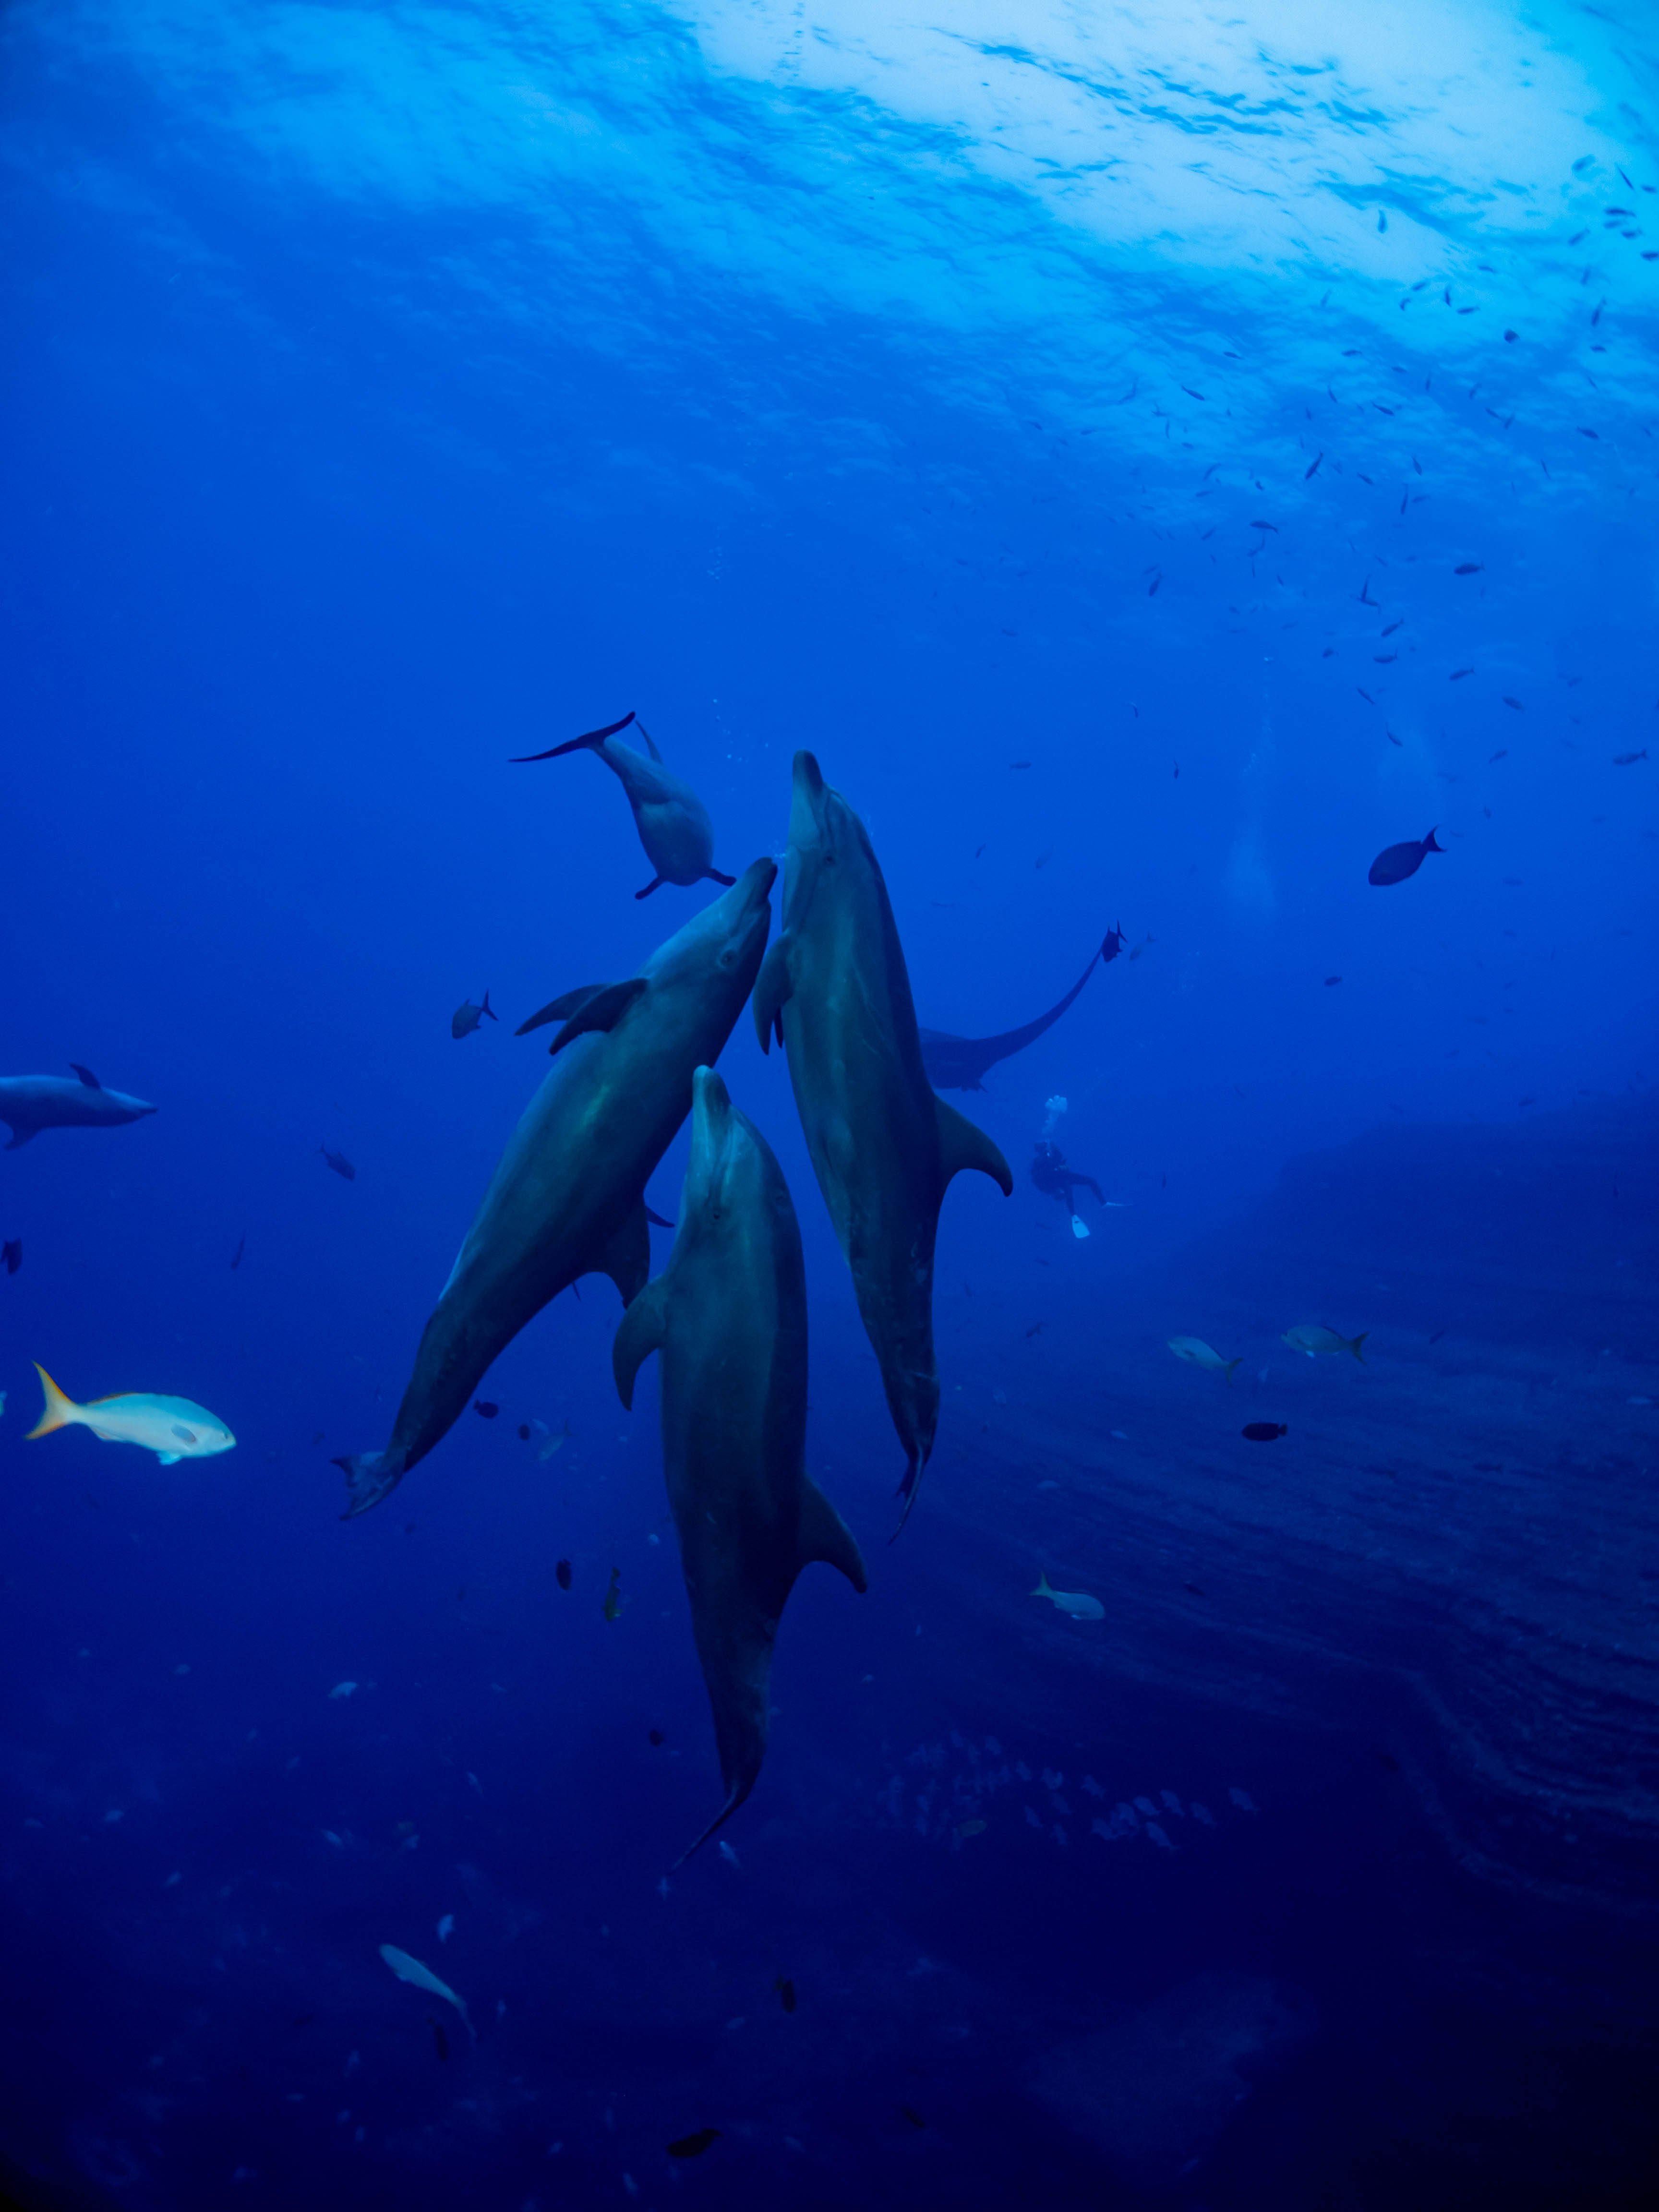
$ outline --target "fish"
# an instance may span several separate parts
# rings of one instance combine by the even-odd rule
[[[1445,852],[1437,841],[1434,828],[1420,841],[1406,841],[1384,848],[1371,863],[1367,879],[1373,886],[1389,886],[1401,883],[1415,874],[1428,854]]]
[[[1328,975],[1323,980],[1325,988],[1330,988],[1340,985],[1343,980],[1340,975]]]
[[[807,1401],[807,1304],[800,1233],[786,1181],[770,1147],[712,1067],[696,1073],[690,1146],[676,1241],[666,1267],[630,1304],[612,1344],[612,1370],[623,1405],[631,1408],[639,1368],[653,1351],[660,1353],[660,1428],[665,1472],[691,1611],[694,1638],[711,1709],[726,1803],[681,1859],[697,1850],[750,1796],[769,1743],[770,1664],[781,1614],[802,1569],[817,1560],[836,1567],[860,1593],[868,1581],[855,1540],[805,1468]]]
[[[614,1623],[618,1618],[623,1607],[620,1592],[620,1570],[613,1565],[603,1604],[604,1619],[609,1623]]]
[[[1473,674],[1474,671],[1471,665],[1451,672],[1449,681],[1455,681],[1462,680]]]
[[[487,989],[479,1006],[465,1000],[452,1016],[452,1036],[457,1040],[462,1039],[479,1028],[482,1019],[487,1018],[493,1021],[500,1019],[489,1005],[489,993]]]
[[[1484,563],[1468,562],[1457,565],[1452,572],[1457,576],[1466,576],[1483,571]]]
[[[562,1449],[573,1433],[568,1417],[561,1429],[556,1431],[549,1430],[538,1450],[537,1456],[538,1462],[544,1463]]]
[[[529,1423],[521,1423],[518,1425],[517,1433],[519,1440],[522,1442],[529,1442],[532,1431]]]
[[[1088,1594],[1059,1591],[1051,1588],[1047,1582],[1046,1573],[1040,1573],[1039,1583],[1030,1595],[1048,1598],[1059,1611],[1073,1619],[1091,1620],[1102,1620],[1105,1617],[1104,1607],[1098,1600]]]
[[[1317,472],[1322,462],[1323,454],[1322,450],[1304,471],[1304,482],[1310,480]]]
[[[1506,707],[1517,711],[1525,711],[1523,702],[1515,696],[1503,694],[1502,702]]]
[[[0,1247],[0,1259],[3,1261],[6,1273],[9,1276],[15,1274],[21,1267],[22,1257],[22,1244],[21,1237],[5,1241]]]
[[[351,1162],[342,1153],[329,1150],[326,1146],[319,1146],[319,1150],[331,1170],[348,1181],[356,1181],[356,1170]]]
[[[1024,1048],[1059,1020],[1079,996],[1097,963],[1109,963],[1123,949],[1125,941],[1120,927],[1109,931],[1076,982],[1050,1010],[1020,1027],[993,1036],[972,1039],[926,1028],[917,1029],[927,1079],[936,1089],[983,1090],[983,1077],[994,1064]]]
[[[211,1456],[234,1448],[237,1439],[218,1419],[197,1403],[182,1398],[141,1393],[112,1395],[79,1405],[70,1400],[36,1362],[45,1398],[42,1414],[26,1440],[42,1437],[68,1425],[84,1425],[101,1440],[131,1443],[155,1452],[160,1465],[172,1465],[183,1459]]]
[[[572,1585],[572,1565],[568,1559],[561,1559],[556,1565],[556,1578],[560,1588],[564,1590],[569,1590]]]
[[[793,2014],[797,2006],[796,1992],[793,1979],[781,1975],[775,1982],[774,1988],[780,1999],[782,2010],[787,2014]]]
[[[465,2001],[422,1962],[394,1945],[384,1943],[379,1947],[380,1954],[386,1965],[400,1981],[446,2002],[457,2010],[473,2040],[477,2039]]]
[[[558,1019],[555,1066],[527,1106],[507,1146],[422,1337],[387,1445],[336,1460],[348,1480],[347,1519],[372,1509],[448,1433],[499,1353],[541,1310],[585,1273],[609,1273],[626,1303],[643,1286],[651,1268],[644,1187],[690,1109],[693,1071],[717,1058],[744,1006],[767,940],[776,865],[769,856],[752,862],[741,878],[660,946],[627,982],[582,988],[544,1008],[525,1028]]]
[[[721,2130],[710,2127],[705,2127],[670,2142],[666,2147],[667,2154],[677,2159],[690,2159],[702,2155],[720,2136]]]
[[[988,1824],[984,1820],[976,1818],[966,1820],[957,1825],[956,1832],[959,1839],[969,1839],[986,1832]]]
[[[903,2103],[899,2108],[902,2115],[911,2126],[919,2130],[925,2130],[927,2124],[925,2119],[908,2103]]]
[[[1336,1331],[1321,1324],[1297,1324],[1284,1333],[1281,1340],[1311,1358],[1322,1355],[1335,1355],[1346,1351],[1364,1364],[1361,1346],[1370,1331],[1363,1332],[1351,1339],[1343,1337]]]
[[[1622,766],[1635,764],[1648,758],[1648,751],[1645,747],[1639,750],[1628,752],[1613,757],[1612,765]]]
[[[1270,1441],[1288,1433],[1287,1425],[1262,1421],[1253,1421],[1243,1425],[1241,1433],[1246,1439],[1261,1442]]]
[[[336,1684],[327,1693],[330,1699],[342,1702],[355,1694],[359,1686],[355,1680],[346,1679]]]
[[[533,756],[520,757],[511,764],[524,764],[558,757],[585,748],[594,752],[618,777],[632,810],[641,842],[655,871],[653,880],[634,896],[641,900],[665,883],[686,887],[708,878],[730,888],[736,880],[713,867],[714,831],[707,809],[690,787],[665,769],[659,751],[641,723],[638,726],[650,757],[615,741],[620,732],[636,721],[632,710],[620,720]]]
[[[442,1915],[436,1924],[436,1933],[441,1942],[447,1942],[453,1932],[455,1925],[455,1919],[453,1912]]]
[[[20,1149],[46,1127],[109,1127],[127,1124],[157,1112],[157,1107],[135,1097],[105,1088],[90,1070],[76,1063],[70,1063],[76,1080],[52,1076],[21,1076],[0,1079],[0,1119],[13,1130],[7,1150]]]
[[[432,2029],[435,2055],[441,2061],[447,2061],[450,2056],[450,2048],[447,2038],[441,2024],[428,2014],[428,2021]]]
[[[480,1417],[487,1420],[493,1420],[498,1417],[500,1411],[499,1404],[494,1401],[480,1399],[474,1401],[473,1409]]]
[[[763,961],[752,996],[762,1050],[781,1040],[809,1153],[854,1286],[861,1319],[879,1364],[890,1416],[906,1455],[900,1528],[912,1509],[938,1427],[939,1391],[931,1310],[938,1216],[951,1177],[968,1168],[987,1174],[1011,1197],[1014,1182],[1006,1159],[988,1136],[933,1093],[927,1075],[903,953],[879,865],[862,823],[841,795],[828,786],[812,754],[794,754],[783,932]]]
[[[1180,1336],[1168,1340],[1168,1348],[1179,1358],[1208,1371],[1223,1371],[1230,1384],[1235,1370],[1242,1362],[1243,1355],[1226,1360],[1205,1341],[1190,1336]]]
[[[243,1236],[239,1241],[229,1263],[232,1272],[239,1269],[245,1252],[246,1237]]]
[[[665,1742],[665,1735],[660,1729],[652,1728],[648,1732],[648,1741],[653,1747],[662,1747]]]

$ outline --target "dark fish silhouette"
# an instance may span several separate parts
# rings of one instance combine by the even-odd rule
[[[325,1146],[319,1146],[319,1150],[331,1169],[347,1181],[355,1181],[356,1174],[356,1167],[341,1153],[331,1151]]]
[[[1444,849],[1437,843],[1434,828],[1420,841],[1407,841],[1387,848],[1373,860],[1368,873],[1368,881],[1375,886],[1389,886],[1403,882],[1416,873],[1429,853],[1443,853]]]
[[[447,2061],[450,2056],[450,2047],[446,2033],[441,2024],[434,2018],[428,2015],[428,2024],[432,2027],[435,2054],[440,2061]]]
[[[735,879],[713,868],[714,831],[707,810],[692,788],[665,769],[659,750],[641,724],[639,727],[650,757],[612,741],[636,719],[631,711],[618,722],[589,732],[535,756],[520,757],[514,764],[550,759],[583,749],[592,750],[619,778],[630,804],[641,843],[656,872],[651,882],[635,896],[642,899],[664,883],[689,886],[708,878],[730,888]]]
[[[234,1271],[239,1268],[245,1253],[246,1239],[245,1235],[239,1241],[229,1263],[231,1270]]]
[[[660,1729],[652,1728],[648,1733],[648,1740],[653,1747],[662,1747],[665,1741],[665,1735]]]
[[[702,2155],[722,2133],[719,2129],[704,2127],[666,2145],[667,2154],[678,2159],[690,2159]]]
[[[794,1985],[791,1978],[780,1976],[775,1984],[775,1988],[780,1998],[782,2009],[787,2014],[793,2014],[796,2009],[797,2000]]]
[[[517,1434],[520,1440],[527,1442],[530,1438],[532,1433],[529,1425],[522,1422],[518,1427]]]
[[[1647,748],[1639,750],[1629,752],[1613,757],[1613,764],[1620,766],[1632,765],[1646,759],[1648,756]]]
[[[467,1000],[452,1016],[452,1036],[459,1041],[477,1029],[483,1017],[496,1022],[499,1018],[490,1006],[487,989],[479,1006]]]
[[[1459,564],[1455,568],[1453,574],[1460,577],[1482,572],[1484,567],[1483,563],[1470,562]]]
[[[569,1590],[572,1585],[572,1567],[569,1560],[562,1559],[556,1563],[556,1577],[559,1587],[564,1590]]]
[[[1274,1440],[1288,1432],[1286,1425],[1261,1421],[1255,1421],[1244,1425],[1241,1433],[1248,1440],[1261,1442]]]
[[[1081,993],[1097,962],[1109,963],[1123,949],[1124,940],[1121,929],[1115,928],[1109,933],[1076,982],[1054,1006],[1024,1026],[989,1037],[971,1039],[922,1027],[918,1030],[924,1067],[930,1084],[937,1089],[982,1090],[982,1077],[993,1065],[1030,1045],[1060,1018]]]
[[[480,1399],[474,1401],[473,1410],[486,1420],[493,1420],[498,1417],[500,1410],[499,1405],[495,1402]]]
[[[1342,982],[1342,977],[1338,975],[1326,977],[1324,982],[1327,988],[1337,986]]]
[[[0,1248],[0,1257],[3,1261],[8,1275],[15,1275],[21,1264],[22,1250],[21,1239],[7,1240]]]

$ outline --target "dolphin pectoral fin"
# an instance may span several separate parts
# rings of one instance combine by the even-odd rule
[[[726,887],[733,887],[737,879],[733,877],[724,873],[711,866],[705,873],[706,879],[711,879]]]
[[[647,979],[638,975],[621,982],[605,986],[594,991],[567,1020],[550,1047],[550,1054],[556,1054],[578,1036],[594,1031],[608,1032],[634,1000],[647,988]]]
[[[649,1231],[642,1200],[636,1203],[587,1271],[605,1273],[617,1286],[625,1307],[631,1307],[646,1286],[650,1274]]]
[[[629,1303],[613,1340],[611,1363],[619,1397],[625,1408],[631,1411],[634,1389],[639,1369],[649,1355],[660,1348],[665,1340],[665,1303],[659,1278],[647,1284]]]
[[[797,1547],[799,1567],[818,1560],[838,1568],[860,1595],[867,1589],[867,1574],[858,1545],[832,1504],[810,1478],[803,1475]]]
[[[170,1466],[179,1462],[182,1456],[180,1453],[167,1451],[157,1453],[158,1463],[162,1466]]]
[[[564,1022],[590,998],[607,987],[599,984],[576,988],[550,1002],[520,1024],[514,1035],[522,1036],[552,1021]]]
[[[332,1463],[342,1469],[347,1477],[349,1495],[348,1510],[340,1516],[343,1521],[359,1516],[389,1495],[401,1479],[405,1468],[401,1454],[384,1452],[353,1454],[335,1458]]]
[[[650,1224],[672,1230],[676,1226],[675,1223],[659,1214],[647,1204],[645,1209],[647,1221]]]
[[[948,1183],[957,1172],[973,1168],[987,1174],[1000,1185],[1005,1196],[1012,1196],[1013,1180],[1006,1161],[994,1143],[963,1115],[942,1100],[935,1098],[944,1182]]]
[[[793,935],[786,929],[767,950],[753,988],[752,1001],[757,1028],[763,1052],[769,1054],[775,1030],[778,1043],[782,1044],[781,1007],[793,992],[790,958]]]
[[[8,1125],[13,1127],[13,1135],[4,1149],[9,1150],[19,1149],[30,1141],[40,1133],[36,1126],[27,1126]]]
[[[635,894],[636,901],[642,900],[649,896],[662,884],[665,879],[659,874],[653,877],[651,882]]]

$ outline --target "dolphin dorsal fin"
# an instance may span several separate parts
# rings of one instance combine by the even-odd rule
[[[663,764],[663,758],[658,747],[643,724],[635,720],[635,726],[644,740],[651,759],[659,764]]]
[[[1006,1197],[1012,1195],[1013,1180],[1006,1162],[998,1147],[984,1133],[951,1106],[935,1097],[944,1183],[947,1184],[956,1173],[970,1169],[984,1172],[998,1182]]]
[[[637,997],[646,991],[648,984],[644,977],[636,976],[622,982],[605,986],[592,994],[566,1021],[550,1047],[550,1054],[556,1054],[579,1036],[591,1032],[608,1032]]]
[[[619,1396],[625,1408],[631,1411],[634,1389],[639,1369],[650,1354],[662,1346],[665,1332],[665,1308],[661,1277],[647,1284],[630,1302],[613,1340],[612,1370]]]
[[[811,1480],[804,1474],[797,1545],[798,1568],[817,1560],[831,1565],[842,1572],[858,1592],[867,1589],[867,1574],[859,1547],[832,1504]]]
[[[85,1066],[76,1063],[69,1063],[82,1085],[98,1091],[103,1088],[98,1078]]]

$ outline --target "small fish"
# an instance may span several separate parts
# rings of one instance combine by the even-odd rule
[[[141,1393],[112,1395],[78,1405],[68,1399],[36,1362],[45,1396],[42,1415],[26,1441],[41,1437],[68,1425],[85,1425],[101,1440],[129,1443],[156,1453],[160,1465],[172,1465],[182,1459],[210,1456],[235,1447],[236,1439],[225,1425],[203,1407],[185,1399]]]
[[[436,1923],[436,1933],[440,1942],[447,1942],[453,1932],[455,1925],[455,1919],[453,1913],[445,1913]]]
[[[722,2130],[709,2127],[705,2127],[669,2143],[666,2147],[667,2154],[677,2159],[691,2159],[703,2154],[720,2136]]]
[[[1029,760],[1021,760],[1009,763],[1010,770],[1026,770],[1030,769],[1034,763]]]
[[[498,1417],[501,1409],[498,1403],[481,1399],[474,1401],[473,1409],[480,1417],[487,1420],[493,1420]]]
[[[1274,1440],[1288,1432],[1286,1425],[1261,1421],[1254,1421],[1244,1425],[1241,1433],[1246,1439],[1261,1442]]]
[[[1121,924],[1108,932],[1101,949],[1101,957],[1103,963],[1111,962],[1121,952],[1127,941],[1121,931]]]
[[[1380,634],[1384,639],[1395,634],[1403,624],[1405,618],[1401,617],[1385,627]]]
[[[665,1734],[660,1729],[653,1728],[648,1731],[648,1740],[653,1747],[662,1747],[665,1742]]]
[[[1436,842],[1436,831],[1433,828],[1421,841],[1407,841],[1387,848],[1375,858],[1368,872],[1368,882],[1375,886],[1390,886],[1403,882],[1415,874],[1428,854],[1445,852]]]
[[[1612,764],[1621,767],[1634,764],[1648,758],[1648,749],[1644,748],[1638,751],[1632,751],[1613,757]]]
[[[325,1146],[319,1146],[319,1150],[331,1169],[345,1180],[355,1181],[356,1176],[356,1168],[343,1154],[331,1151]]]
[[[1322,451],[1318,453],[1304,472],[1304,482],[1310,480],[1317,472],[1322,461]]]
[[[475,2041],[476,2031],[472,2027],[465,2001],[419,1960],[393,1945],[383,1944],[378,1948],[383,1961],[398,1979],[450,2004],[457,2010]]]
[[[1464,679],[1474,672],[1473,666],[1466,666],[1452,672],[1449,678],[1449,681],[1457,681]]]
[[[1040,1573],[1039,1583],[1030,1595],[1048,1598],[1060,1612],[1077,1620],[1104,1620],[1104,1607],[1094,1596],[1083,1593],[1071,1593],[1054,1590],[1048,1583],[1045,1573]]]
[[[1265,520],[1253,519],[1249,526],[1252,528],[1278,535],[1277,526]]]
[[[1370,1331],[1362,1332],[1352,1340],[1325,1326],[1317,1324],[1297,1324],[1285,1332],[1281,1340],[1310,1358],[1349,1352],[1361,1364],[1364,1364],[1361,1347]]]
[[[3,1259],[4,1267],[8,1275],[15,1275],[21,1267],[22,1256],[22,1245],[21,1238],[5,1241],[0,1247],[0,1259]]]
[[[1148,596],[1155,596],[1158,591],[1162,580],[1161,575],[1155,575],[1148,587]]]
[[[331,1700],[342,1701],[349,1698],[356,1692],[359,1686],[356,1680],[348,1679],[337,1683],[327,1694]]]
[[[1356,686],[1358,695],[1369,703],[1373,705],[1376,703],[1375,697],[1363,688]]]
[[[528,1442],[532,1434],[531,1425],[527,1423],[520,1423],[518,1427],[517,1433],[519,1440],[522,1442]]]
[[[558,1431],[548,1431],[537,1454],[538,1461],[542,1463],[549,1461],[563,1447],[573,1433],[568,1418]]]
[[[1028,1341],[1041,1331],[1044,1324],[1041,1320],[1025,1330],[1024,1334]]]
[[[733,1847],[726,1841],[721,1840],[719,1844],[720,1855],[735,1869],[741,1870],[741,1862]]]
[[[958,1838],[964,1840],[985,1832],[988,1825],[984,1820],[975,1818],[959,1823],[955,1832]]]
[[[614,1622],[619,1616],[622,1607],[620,1593],[620,1570],[613,1566],[603,1607],[604,1617],[607,1622]]]
[[[1150,933],[1144,939],[1139,942],[1130,950],[1129,957],[1132,962],[1139,960],[1146,948],[1155,941]]]
[[[792,1979],[780,1975],[775,1982],[774,1987],[780,1998],[782,2009],[787,2014],[793,2014],[796,2009],[797,2000],[795,1988]]]
[[[1343,980],[1340,975],[1328,975],[1324,979],[1324,984],[1326,988],[1339,986]]]
[[[1468,562],[1456,565],[1453,573],[1459,577],[1465,576],[1483,572],[1484,563]]]
[[[907,2103],[900,2105],[900,2112],[906,2121],[914,2128],[920,2130],[926,2129],[927,2124],[916,2112],[913,2106]]]
[[[1508,750],[1504,748],[1497,750],[1489,757],[1488,764],[1492,764],[1498,761],[1508,757]]]
[[[1237,1366],[1242,1363],[1242,1356],[1230,1359],[1224,1358],[1205,1340],[1188,1336],[1180,1336],[1168,1340],[1168,1348],[1179,1358],[1208,1371],[1223,1371],[1230,1383]]]
[[[457,1040],[462,1039],[479,1028],[482,1018],[487,1018],[495,1022],[498,1018],[489,1004],[489,993],[486,989],[481,1004],[476,1006],[468,1000],[452,1016],[452,1036]]]
[[[229,1263],[232,1271],[236,1271],[240,1267],[246,1249],[246,1238],[244,1235],[239,1241]]]
[[[572,1563],[567,1559],[561,1559],[556,1565],[556,1578],[560,1588],[564,1590],[569,1590],[572,1584]]]
[[[442,2026],[432,2015],[428,2015],[428,2023],[432,2027],[435,2055],[440,2061],[447,2061],[450,2056],[450,2048],[447,2038]]]

